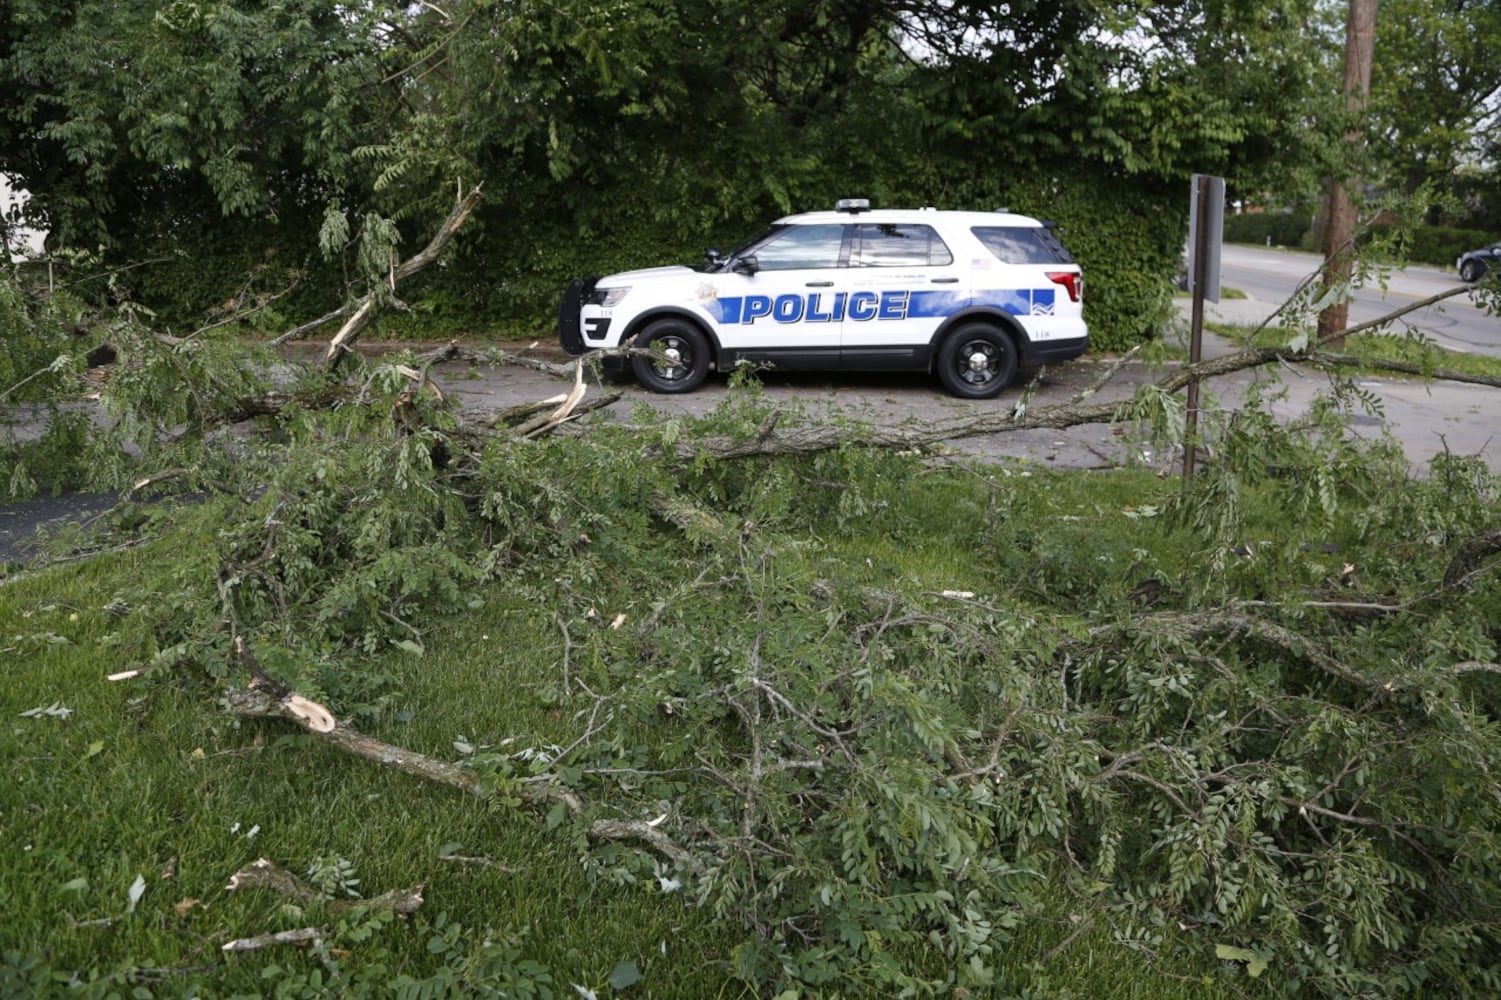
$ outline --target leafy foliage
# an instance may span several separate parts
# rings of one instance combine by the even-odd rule
[[[1371,125],[1379,140],[1371,145],[1384,181],[1405,193],[1413,193],[1426,184],[1437,183],[1449,190],[1462,167],[1485,162],[1483,142],[1495,131],[1497,120],[1496,96],[1501,93],[1501,69],[1485,55],[1501,40],[1501,11],[1492,3],[1393,0],[1380,8],[1371,87]]]
[[[341,720],[402,735],[399,700],[450,641],[443,626],[505,601],[500,642],[540,650],[525,668],[499,675],[486,631],[484,687],[522,690],[549,719],[526,734],[475,698],[442,706],[466,721],[431,745],[454,748],[489,812],[545,829],[595,891],[676,902],[731,942],[710,968],[750,993],[925,994],[1030,988],[1046,970],[1007,962],[1011,945],[1035,928],[1077,921],[1049,958],[1091,931],[1161,962],[1186,957],[1222,988],[1242,974],[1286,992],[1483,994],[1501,988],[1497,711],[1500,483],[1478,460],[1446,455],[1419,481],[1391,442],[1351,439],[1347,425],[1374,401],[1358,384],[1337,381],[1296,427],[1272,419],[1275,386],[1255,386],[1242,406],[1205,426],[1206,465],[1187,492],[1135,471],[1085,481],[848,445],[821,453],[730,462],[692,451],[698,439],[752,440],[776,417],[790,431],[804,415],[773,410],[747,375],[709,418],[643,418],[534,441],[468,426],[409,356],[362,368],[344,385],[246,349],[225,329],[165,338],[126,300],[108,324],[122,361],[101,391],[113,424],[84,440],[80,423],[63,421],[51,447],[83,456],[67,469],[119,488],[145,470],[167,488],[208,493],[195,509],[149,517],[125,507],[111,523],[120,534],[165,534],[172,558],[127,580],[106,607],[108,648],[146,676],[131,710],[149,714],[174,699],[208,706],[224,686],[248,683],[325,702]],[[386,946],[352,947],[401,933],[392,919],[355,908],[330,921],[305,962],[259,967],[276,996],[347,992],[551,994],[555,972],[469,914],[413,921],[431,958],[401,965]],[[400,230],[393,214],[324,212],[324,247],[367,282],[388,264]],[[7,984],[77,980],[102,994],[148,975],[132,958],[69,971],[17,950],[0,963]],[[1148,386],[1120,414],[1182,445],[1182,401]],[[371,869],[332,847],[311,856],[309,877],[326,896],[350,895]],[[1066,187],[1017,184],[1005,193],[1056,198],[1078,224],[1092,218]],[[6,640],[5,650],[46,650],[72,640],[41,628]],[[73,708],[33,699],[17,718],[62,726]],[[1176,247],[1174,223],[1158,221],[1142,238],[1142,257]],[[117,872],[131,908],[155,905],[135,870]],[[608,982],[633,986],[641,967],[612,954]],[[315,740],[300,733],[279,749],[300,754]]]
[[[1176,260],[1162,250],[1182,225],[1182,184],[1190,171],[1219,170],[1247,188],[1327,173],[1340,123],[1324,112],[1325,72],[1313,5],[1297,0],[1252,4],[1191,0],[1165,5],[899,3],[888,0],[772,6],[722,0],[681,9],[650,3],[503,3],[491,0],[332,9],[316,0],[180,2],[159,9],[87,0],[21,0],[0,36],[0,75],[8,84],[0,121],[0,164],[34,192],[29,211],[50,224],[54,245],[105,247],[114,262],[151,261],[127,285],[174,330],[194,329],[211,307],[303,280],[277,315],[319,315],[343,292],[365,293],[369,275],[351,259],[343,273],[308,258],[315,224],[333,210],[370,237],[383,219],[382,247],[410,240],[452,201],[453,186],[485,182],[489,197],[461,248],[407,291],[415,311],[389,328],[450,336],[505,325],[534,330],[550,317],[559,283],[570,276],[696,258],[707,244],[730,244],[776,216],[863,194],[880,204],[991,207],[1025,191],[1029,208],[1075,225],[1091,277],[1093,321],[1103,346],[1119,347],[1156,334]],[[131,74],[97,75],[97,65],[131,65]]]
[[[505,727],[464,742],[498,809],[524,809],[521,788],[542,781],[577,795],[583,807],[539,810],[537,821],[564,832],[589,878],[622,893],[670,893],[739,941],[720,971],[755,992],[858,990],[880,994],[1023,986],[1030,972],[1006,965],[1007,942],[1030,926],[1072,912],[1131,948],[1232,958],[1289,993],[1482,992],[1496,988],[1498,808],[1488,782],[1498,760],[1494,567],[1446,584],[1457,548],[1497,525],[1498,483],[1479,463],[1454,457],[1417,482],[1389,445],[1346,440],[1345,419],[1361,394],[1346,387],[1296,430],[1277,425],[1255,397],[1213,436],[1213,453],[1192,492],[1175,499],[1147,477],[1130,478],[1078,508],[1069,477],[1032,478],[850,447],[816,456],[739,462],[682,461],[673,445],[706,434],[751,437],[770,411],[751,387],[707,420],[674,419],[639,432],[599,427],[570,440],[474,442],[439,402],[393,366],[366,371],[358,400],[332,414],[290,410],[272,426],[284,445],[267,464],[244,442],[205,515],[219,524],[213,548],[185,553],[138,593],[113,642],[149,664],[166,688],[188,691],[240,675],[228,639],[244,636],[271,679],[381,726],[401,672],[385,655],[409,658],[443,642],[434,625],[500,588],[556,625],[563,661],[522,682],[575,727],[554,748],[503,752]],[[220,447],[194,403],[221,391],[210,370],[177,360],[143,362],[143,381],[121,384],[190,429],[204,455]],[[590,838],[598,820],[649,822],[679,853]],[[542,988],[548,974],[512,947],[496,951],[497,975]],[[330,893],[351,888],[349,863],[325,856],[311,874]],[[317,988],[314,966],[266,974],[291,990]],[[420,993],[460,973],[448,965],[402,982]],[[453,924],[433,924],[430,948],[461,947]],[[384,972],[351,963],[349,983]]]

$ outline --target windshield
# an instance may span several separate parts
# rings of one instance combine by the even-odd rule
[[[694,265],[693,270],[703,273],[717,273],[725,270],[730,262],[743,255],[753,248],[765,242],[777,233],[785,229],[785,225],[775,225],[740,245],[717,261],[706,259]]]

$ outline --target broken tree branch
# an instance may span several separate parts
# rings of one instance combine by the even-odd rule
[[[311,927],[299,929],[267,933],[247,938],[234,939],[221,947],[224,952],[239,952],[256,950],[277,945],[302,945],[319,943],[325,933],[324,929]]]
[[[574,413],[582,401],[587,391],[583,380],[584,360],[580,359],[574,363],[574,384],[553,412],[544,416],[539,415],[511,429],[512,436],[523,439],[535,438],[545,434],[574,417]]]
[[[312,729],[304,718],[289,708],[285,701],[257,688],[230,688],[225,691],[222,704],[229,714],[244,718],[293,719],[326,742],[344,751],[420,778],[449,786],[476,797],[488,797],[490,790],[476,773],[466,768],[394,746],[361,734],[346,726],[338,725],[327,731]],[[599,840],[641,840],[671,860],[697,870],[698,864],[693,855],[658,827],[644,822],[602,819],[590,824],[586,831],[589,837]],[[544,776],[522,782],[514,791],[519,798],[534,805],[563,804],[572,816],[583,815],[585,804],[579,796]]]
[[[1405,362],[1365,358],[1343,354],[1320,353],[1313,356],[1317,363],[1345,367],[1359,367],[1418,375],[1437,380],[1473,384],[1501,389],[1501,378],[1446,369],[1426,371],[1419,365]]]
[[[346,726],[335,725],[330,731],[315,733],[323,740],[344,751],[424,779],[453,787],[472,795],[481,796],[487,793],[478,775],[469,769],[397,747],[362,735]],[[232,688],[225,691],[224,704],[229,713],[240,717],[290,719],[304,725],[304,720],[291,711],[281,700],[264,691],[253,688]]]
[[[319,904],[331,911],[358,909],[390,910],[397,914],[408,915],[416,911],[423,902],[423,884],[403,889],[397,889],[369,899],[328,899],[309,884],[287,869],[263,857],[231,875],[225,891],[234,891],[246,888],[261,888],[268,889],[304,905]]]
[[[353,307],[353,303],[346,303],[320,317],[292,329],[278,336],[269,342],[270,346],[280,346],[290,341],[297,339],[326,324],[347,314]]]
[[[1488,558],[1501,552],[1501,528],[1470,539],[1462,544],[1451,560],[1444,577],[1443,587],[1446,591],[1467,584],[1483,567]]]
[[[619,840],[638,839],[646,842],[662,854],[690,871],[701,872],[702,866],[691,853],[676,843],[661,830],[646,821],[608,820],[597,820],[588,828],[588,835],[593,839],[614,841]]]
[[[393,268],[389,277],[390,290],[394,291],[397,284],[437,259],[456,233],[460,229],[482,197],[482,184],[459,200],[427,246],[417,254]],[[354,307],[353,313],[329,343],[323,357],[323,367],[328,371],[334,371],[346,355],[351,352],[353,344],[373,318],[381,303],[382,292],[372,289]]]

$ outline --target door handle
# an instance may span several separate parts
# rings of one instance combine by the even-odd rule
[[[930,283],[958,283],[959,278],[955,277],[942,277],[938,278],[932,278]]]
[[[831,281],[814,281],[805,283],[805,287],[832,287],[834,283]]]

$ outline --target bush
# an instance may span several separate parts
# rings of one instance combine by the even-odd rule
[[[1457,258],[1464,253],[1489,245],[1497,239],[1496,235],[1477,230],[1432,226],[1422,226],[1409,231],[1400,237],[1398,245],[1407,261],[1452,268]],[[1396,226],[1380,224],[1372,227],[1373,234],[1383,236],[1391,235]]]
[[[1316,250],[1312,240],[1313,218],[1308,212],[1298,211],[1229,215],[1224,220],[1224,238],[1227,243],[1280,246]],[[1437,226],[1419,226],[1411,229],[1396,243],[1404,261],[1450,268],[1461,254],[1493,243],[1497,235],[1480,230]],[[1369,236],[1380,239],[1390,238],[1400,227],[1394,223],[1377,223],[1368,229]]]
[[[1091,345],[1096,351],[1119,351],[1160,337],[1172,313],[1172,281],[1177,270],[1186,233],[1186,200],[1175,194],[1123,189],[1110,199],[1100,198],[1098,179],[1079,177],[1051,191],[1015,199],[1017,210],[1058,221],[1063,241],[1083,267],[1086,277],[1085,317],[1089,325]]]
[[[378,337],[433,339],[494,333],[551,335],[558,296],[568,278],[700,260],[707,245],[731,248],[786,211],[762,193],[696,211],[670,180],[660,180],[626,200],[603,195],[591,211],[560,211],[538,199],[524,206],[498,198],[482,203],[443,259],[415,276],[397,292],[410,311],[387,310],[378,321]],[[1014,210],[1057,221],[1064,239],[1089,276],[1085,314],[1096,349],[1119,350],[1160,335],[1171,312],[1171,281],[1178,264],[1186,221],[1181,196],[1135,185],[1106,200],[1099,195],[1103,179],[1081,171],[1036,182],[1015,183],[987,178],[964,187],[888,189],[872,180],[845,179],[825,185],[832,193],[799,192],[792,211],[829,207],[839,192],[869,191],[878,205],[932,204],[951,209],[1011,206]],[[125,295],[155,312],[161,326],[178,331],[192,329],[236,303],[281,290],[292,271],[304,271],[302,283],[257,324],[268,329],[283,317],[285,327],[320,314],[338,301],[343,281],[336,266],[317,260],[313,230],[309,225],[246,222],[227,227],[217,219],[174,228],[169,235],[136,241],[128,253],[153,261],[121,277]],[[407,257],[426,243],[429,230],[405,222],[399,253]],[[101,299],[109,292],[101,285],[92,292]]]
[[[1313,220],[1310,213],[1301,210],[1258,213],[1243,213],[1226,216],[1224,220],[1224,241],[1230,243],[1298,247],[1311,229]]]

